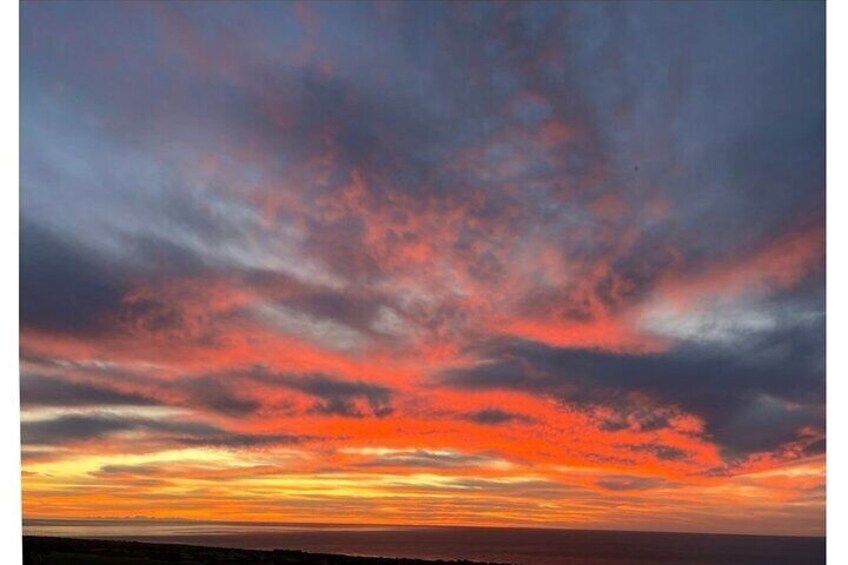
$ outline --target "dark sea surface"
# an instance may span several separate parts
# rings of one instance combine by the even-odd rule
[[[512,528],[459,527],[416,527],[219,522],[212,523],[154,520],[98,520],[76,521],[54,520],[24,520],[24,533],[28,535],[127,540],[252,549],[291,549],[315,552],[370,556],[434,559],[462,559],[532,565],[708,564],[713,565],[813,565],[825,563],[825,539],[808,537],[756,536]]]

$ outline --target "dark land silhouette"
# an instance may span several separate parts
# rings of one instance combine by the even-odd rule
[[[145,543],[128,541],[74,539],[25,536],[23,540],[23,565],[144,565],[207,564],[234,565],[239,564],[284,565],[452,565],[508,565],[504,564],[473,562],[464,560],[447,561],[394,558],[366,557],[302,552],[295,550],[254,550],[195,546],[191,545]]]

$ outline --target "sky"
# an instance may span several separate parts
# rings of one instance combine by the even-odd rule
[[[129,517],[389,524],[453,524],[814,535],[824,534],[825,478],[825,110],[824,3],[496,3],[302,3],[26,2],[21,5],[21,212],[20,301],[23,492],[25,518]]]

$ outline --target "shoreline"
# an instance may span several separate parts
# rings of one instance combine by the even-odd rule
[[[95,563],[99,565],[143,565],[209,563],[224,565],[234,564],[294,565],[512,565],[508,563],[487,562],[464,560],[432,560],[395,557],[374,557],[327,553],[317,553],[285,549],[263,550],[213,547],[178,543],[157,543],[116,540],[37,536],[23,535],[23,565],[49,565]]]

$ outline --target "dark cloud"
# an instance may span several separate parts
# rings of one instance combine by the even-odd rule
[[[242,417],[256,415],[261,409],[264,404],[247,390],[239,380],[228,375],[209,375],[198,377],[187,377],[173,383],[164,383],[158,386],[164,389],[172,391],[184,399],[184,401],[192,406],[233,417]]]
[[[84,362],[44,357],[23,351],[22,360],[35,366],[34,371],[23,371],[21,379],[21,401],[23,406],[79,407],[105,405],[121,405],[144,406],[162,405],[189,406],[233,417],[249,416],[258,413],[262,407],[262,403],[239,385],[239,381],[228,375],[205,375],[199,376],[185,375],[178,380],[157,379],[155,373],[140,372],[110,363]],[[82,380],[73,380],[67,376],[48,376],[35,371],[39,370],[66,371],[85,376]],[[130,391],[119,390],[118,383],[130,386]]]
[[[532,418],[524,415],[506,411],[495,408],[489,408],[468,414],[466,418],[471,421],[479,424],[488,425],[499,425],[513,423],[527,423],[532,421]]]
[[[207,446],[233,448],[256,447],[300,443],[304,438],[285,434],[253,435],[228,431],[208,423],[137,417],[122,417],[106,414],[93,415],[67,415],[51,419],[24,421],[21,427],[22,444],[26,446],[56,446],[93,441],[102,441],[115,434],[131,432],[144,434],[144,441],[162,442],[186,446]]]
[[[820,455],[826,453],[826,439],[822,439],[812,443],[805,448],[804,453],[809,456],[813,456]]]
[[[621,446],[623,449],[635,452],[650,453],[654,455],[658,459],[665,461],[677,461],[684,460],[687,456],[687,452],[681,449],[662,445],[652,444],[633,444],[631,445]]]
[[[144,428],[148,422],[141,420],[121,420],[116,418],[92,416],[66,416],[55,419],[22,422],[21,430],[22,444],[27,445],[62,445],[66,443],[103,439],[109,435],[115,433],[140,430]]]
[[[534,343],[514,341],[486,350],[485,357],[492,360],[474,368],[448,371],[441,378],[442,384],[467,390],[508,389],[528,391],[557,398],[566,403],[612,406],[624,416],[600,423],[609,432],[632,426],[633,415],[643,430],[665,427],[664,416],[653,414],[651,406],[641,412],[631,393],[643,393],[655,401],[676,406],[705,418],[708,434],[732,454],[772,449],[796,438],[799,430],[807,425],[823,430],[824,380],[824,329],[821,323],[814,328],[778,329],[764,335],[748,336],[746,342],[722,346],[684,345],[667,353],[636,355],[587,350],[559,349]]]
[[[381,385],[358,381],[347,381],[321,374],[296,375],[270,372],[262,368],[255,368],[248,373],[253,378],[268,383],[289,388],[320,399],[313,407],[313,411],[321,414],[360,418],[369,415],[377,417],[386,417],[394,411],[391,401],[393,394],[392,389]]]
[[[231,391],[211,389],[205,389],[205,391],[197,396],[193,397],[193,401],[199,405],[212,411],[217,412],[231,416],[241,416],[256,414],[262,406],[261,402],[253,398],[246,398]]]
[[[20,268],[20,322],[22,327],[59,332],[83,334],[96,334],[108,331],[111,321],[110,316],[119,309],[121,301],[128,288],[123,272],[110,265],[103,258],[61,235],[42,228],[31,222],[23,221],[21,231]]]
[[[105,405],[130,405],[143,406],[160,404],[157,400],[142,394],[123,392],[97,384],[84,382],[76,382],[60,378],[53,378],[36,374],[23,374],[21,380],[21,403],[23,407],[36,406],[75,407]]]

